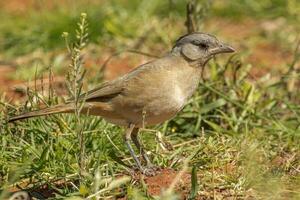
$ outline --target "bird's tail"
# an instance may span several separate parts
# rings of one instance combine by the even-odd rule
[[[54,106],[39,110],[29,112],[19,115],[12,117],[7,121],[10,122],[11,122],[23,119],[34,117],[47,115],[51,114],[64,113],[69,113],[73,111],[74,111],[74,107],[73,103],[69,103],[71,104],[63,104]]]

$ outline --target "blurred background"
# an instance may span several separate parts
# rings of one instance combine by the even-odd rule
[[[186,17],[186,0],[170,0],[166,1],[154,0],[149,1],[131,0],[108,1],[102,0],[73,1],[69,0],[13,0],[0,2],[1,15],[0,32],[0,91],[7,93],[8,97],[23,95],[20,83],[34,79],[33,75],[37,70],[39,77],[51,64],[58,82],[62,80],[58,77],[64,73],[67,57],[65,43],[61,36],[63,32],[69,32],[74,38],[74,31],[81,12],[86,12],[88,16],[89,28],[89,44],[85,58],[85,67],[89,68],[89,73],[99,70],[104,61],[112,54],[130,49],[160,56],[169,51],[176,39],[187,32],[185,25]],[[195,10],[198,31],[208,32],[216,35],[234,46],[237,50],[242,59],[254,66],[251,70],[253,77],[265,75],[267,73],[277,73],[286,70],[286,63],[291,61],[299,31],[300,7],[298,0],[267,0],[257,1],[239,0],[235,1],[227,0],[198,0]],[[150,57],[128,53],[123,53],[107,65],[104,78],[111,79],[150,59]],[[17,92],[11,90],[15,84]]]

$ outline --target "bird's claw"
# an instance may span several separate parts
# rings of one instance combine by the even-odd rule
[[[142,168],[142,172],[141,170],[142,174],[143,174],[147,176],[155,176],[158,172],[158,167],[154,166],[152,167],[146,167]]]
[[[146,167],[146,168],[150,168],[156,171],[162,170],[161,169],[161,167],[153,164],[152,163],[148,163]]]
[[[148,165],[146,166],[141,168],[135,167],[132,172],[132,175],[136,174],[137,170],[138,171],[142,174],[146,176],[153,176],[157,175],[159,171],[161,168],[157,166],[153,165]]]

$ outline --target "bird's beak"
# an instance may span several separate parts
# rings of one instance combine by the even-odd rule
[[[219,46],[209,50],[212,55],[223,53],[231,53],[235,52],[235,49],[232,47],[226,44],[221,43]]]

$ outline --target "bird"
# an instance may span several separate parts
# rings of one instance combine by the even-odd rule
[[[125,130],[123,135],[124,141],[139,171],[147,176],[154,175],[156,167],[151,162],[138,137],[139,130],[144,127],[159,124],[174,117],[177,113],[181,111],[196,90],[201,80],[201,76],[202,70],[209,60],[218,54],[231,53],[235,51],[233,47],[221,41],[214,35],[202,32],[195,32],[179,37],[170,51],[163,56],[141,65],[126,74],[111,81],[106,82],[82,95],[80,98],[84,103],[81,114],[86,114],[100,116],[110,123],[125,127]],[[8,122],[34,117],[60,113],[74,113],[76,103],[71,101],[66,103],[61,104],[11,117]],[[131,142],[135,145],[146,162],[146,165],[142,165],[131,144]]]

